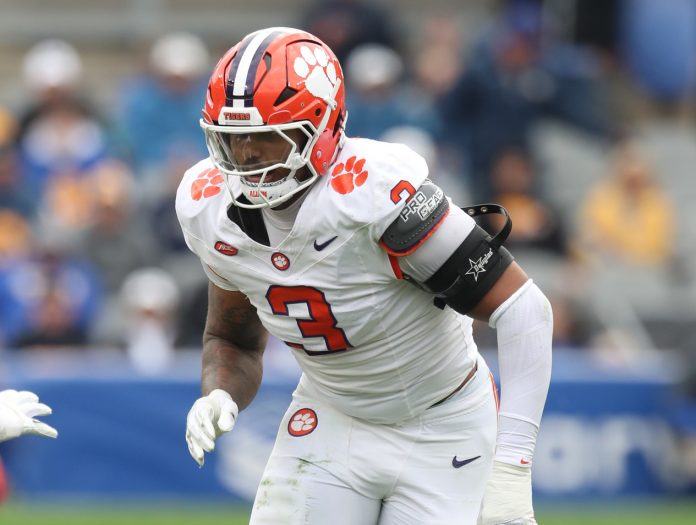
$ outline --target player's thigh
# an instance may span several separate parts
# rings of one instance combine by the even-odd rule
[[[369,492],[364,490],[358,491],[352,478],[348,452],[353,428],[353,419],[316,400],[296,394],[280,424],[275,443],[257,492],[252,515],[251,523],[255,525],[277,524],[340,525],[357,524],[376,525],[381,501],[368,497]]]
[[[318,465],[299,458],[283,456],[276,456],[270,460],[259,487],[249,525],[377,525],[381,505],[381,501],[369,498],[357,493],[332,474]]]
[[[379,525],[476,525],[486,482],[490,473],[494,452],[497,429],[497,406],[487,371],[478,378],[478,387],[482,395],[480,404],[474,410],[457,413],[458,403],[442,408],[435,416],[424,424],[424,432],[401,476],[399,483],[394,492],[384,503]]]

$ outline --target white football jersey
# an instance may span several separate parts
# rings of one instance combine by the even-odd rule
[[[333,167],[309,189],[289,235],[275,247],[254,242],[226,213],[232,201],[221,176],[207,158],[187,171],[178,190],[176,208],[187,244],[200,258],[212,283],[225,289],[241,291],[250,299],[267,331],[289,344],[303,371],[300,387],[349,415],[378,423],[394,423],[413,417],[452,392],[468,373],[478,355],[472,336],[471,319],[446,308],[442,310],[433,306],[433,296],[397,277],[396,263],[379,243],[386,228],[399,216],[409,195],[428,177],[426,162],[406,146],[353,138],[347,140]]]

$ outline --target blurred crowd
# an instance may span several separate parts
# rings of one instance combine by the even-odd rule
[[[554,302],[556,350],[593,352],[610,362],[628,362],[661,350],[690,350],[695,318],[694,228],[684,230],[679,211],[693,192],[693,110],[696,91],[696,1],[586,2],[571,26],[555,2],[513,0],[498,2],[487,23],[471,35],[446,13],[423,17],[415,30],[406,31],[386,4],[354,0],[315,1],[300,19],[286,21],[315,33],[337,52],[346,73],[349,135],[406,143],[427,159],[432,177],[460,205],[491,201],[508,208],[515,224],[508,245]],[[207,154],[198,120],[215,54],[203,35],[173,31],[152,42],[146,68],[113,84],[115,104],[101,107],[84,87],[85,66],[79,50],[69,40],[47,38],[27,50],[22,63],[22,104],[7,104],[0,111],[0,348],[8,352],[51,347],[119,348],[128,353],[137,369],[150,374],[164,370],[174,349],[198,347],[205,317],[206,285],[196,259],[187,252],[174,212],[174,193],[185,170]],[[481,325],[479,340],[482,346],[496,343]]]

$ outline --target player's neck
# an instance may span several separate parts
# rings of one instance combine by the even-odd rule
[[[278,206],[271,208],[262,208],[263,216],[269,221],[279,226],[285,226],[293,224],[301,206],[307,195],[307,190],[305,189],[294,196],[286,202]]]

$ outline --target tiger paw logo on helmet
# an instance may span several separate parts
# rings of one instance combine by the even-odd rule
[[[341,194],[347,194],[353,191],[355,188],[363,185],[367,179],[368,175],[368,170],[363,170],[366,159],[360,159],[356,161],[356,156],[352,156],[345,163],[340,163],[335,166],[331,174],[331,187],[337,192]]]
[[[302,46],[300,49],[301,56],[295,58],[293,65],[293,69],[297,75],[305,80],[305,85],[308,91],[313,95],[319,98],[326,98],[330,96],[337,79],[336,69],[334,64],[329,58],[328,54],[320,47],[315,47],[313,51],[306,46]]]
[[[191,189],[191,196],[193,200],[198,201],[202,199],[212,197],[218,194],[222,191],[221,184],[225,181],[217,168],[209,168],[201,173],[192,184]]]

